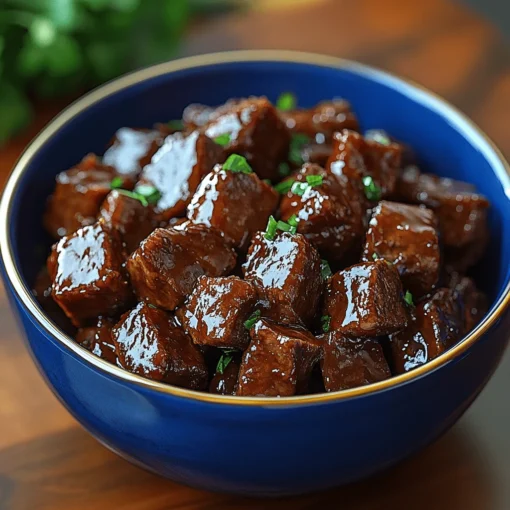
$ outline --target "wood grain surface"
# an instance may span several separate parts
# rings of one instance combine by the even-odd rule
[[[333,508],[369,510],[393,509],[510,510],[510,407],[508,397],[510,385],[510,357],[508,353],[496,374],[478,400],[456,426],[438,442],[405,463],[372,479],[329,492],[285,500],[259,501],[206,493],[178,485],[136,468],[100,446],[70,417],[46,387],[26,353],[3,291],[0,292],[0,509],[25,510],[112,509],[143,510],[176,509],[277,509]],[[273,48],[312,51],[355,59],[395,72],[419,82],[445,97],[473,118],[496,142],[506,155],[510,157],[510,51],[493,28],[474,13],[459,5],[442,0],[337,0],[301,2],[261,2],[254,12],[232,15],[196,25],[189,34],[182,51],[185,55],[228,49]],[[63,106],[64,102],[40,107],[29,131],[0,151],[0,182],[2,186],[18,155],[32,136]]]

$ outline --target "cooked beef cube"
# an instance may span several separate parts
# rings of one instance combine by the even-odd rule
[[[321,353],[320,343],[305,329],[283,326],[266,319],[258,321],[250,331],[252,341],[243,356],[239,376],[238,386],[236,394],[242,396],[290,396],[302,393],[307,390],[310,375],[314,365],[319,360]]]
[[[107,225],[102,220],[93,225],[84,227],[72,234],[61,239],[53,248],[48,261],[48,271],[53,281],[52,290],[53,297],[75,326],[86,325],[87,321],[100,315],[111,316],[123,311],[131,302],[132,294],[127,275],[123,266],[123,252],[119,233]]]
[[[440,254],[436,216],[431,210],[421,207],[386,201],[381,201],[373,210],[372,217],[369,224],[363,256],[363,261],[370,261],[380,258],[395,265],[399,271],[404,288],[410,290],[414,297],[418,297],[430,292],[438,281],[440,262]]]
[[[322,184],[306,187],[304,192],[301,196],[290,191],[283,197],[280,206],[281,218],[286,221],[295,214],[298,220],[297,231],[304,235],[318,250],[325,259],[332,261],[340,261],[355,248],[359,254],[365,230],[364,225],[364,216],[360,204],[362,198],[353,196],[353,188],[340,179],[329,173],[317,165],[305,164],[300,171],[293,175],[292,180],[307,184],[307,177],[316,176],[322,177]]]
[[[291,132],[303,133],[319,144],[332,139],[333,133],[345,129],[357,131],[359,127],[358,121],[348,102],[341,99],[337,99],[332,101],[326,101],[318,103],[315,107],[308,109],[298,109],[290,111],[283,111],[279,114],[284,120],[287,127]]]
[[[234,395],[237,387],[240,364],[237,360],[231,360],[223,370],[223,372],[216,371],[216,372],[209,385],[209,391],[210,393],[226,395]]]
[[[306,163],[311,163],[320,165],[321,167],[325,167],[330,156],[332,152],[332,147],[328,144],[317,144],[309,144],[304,146],[301,153],[303,161]]]
[[[183,230],[179,230],[175,228],[165,229],[158,228],[141,243],[139,247],[128,259],[127,266],[135,292],[139,299],[153,304],[167,310],[173,310],[182,304],[187,296],[191,293],[199,277],[205,275],[216,277],[227,274],[235,267],[236,257],[234,250],[227,246],[221,235],[200,225],[192,225]]]
[[[265,228],[269,217],[278,206],[278,195],[271,186],[260,180],[255,173],[243,173],[222,170],[221,165],[217,165],[202,181],[188,208],[188,217],[194,224],[203,224],[209,227],[213,227],[222,232],[226,240],[241,251],[245,251],[254,233]]]
[[[485,252],[490,239],[490,235],[488,230],[484,230],[484,232],[480,232],[478,239],[463,246],[443,246],[444,265],[450,270],[465,272],[480,261]]]
[[[50,197],[44,217],[44,225],[48,232],[56,239],[73,233],[81,227],[95,223],[101,204],[111,189],[110,183],[115,175],[112,169],[101,164],[97,157],[93,155],[88,155],[75,167],[56,175],[56,185],[53,195]]]
[[[190,336],[195,344],[208,346],[237,348],[243,350],[247,347],[249,340],[249,335],[244,323],[254,311],[257,300],[257,293],[253,285],[234,276],[216,278],[201,276],[198,281],[192,293],[188,298],[184,306],[177,311],[177,315],[185,330]]]
[[[287,158],[289,144],[289,133],[275,109],[267,99],[263,98],[249,98],[244,100],[228,103],[219,108],[212,119],[203,128],[206,135],[213,139],[227,133],[231,139],[225,147],[227,154],[236,153],[244,155],[252,167],[261,179],[278,180],[278,164]]]
[[[139,247],[140,242],[150,234],[154,228],[153,210],[151,206],[146,207],[140,201],[125,195],[117,190],[113,190],[108,195],[102,205],[100,211],[100,217],[119,232],[128,254],[132,252]]]
[[[489,203],[485,197],[477,193],[474,186],[467,183],[420,172],[417,167],[412,166],[405,169],[399,178],[397,194],[402,200],[411,203],[421,203],[434,210],[438,218],[442,240],[447,247],[458,247],[465,246],[483,239],[487,231],[487,210]]]
[[[263,232],[259,232],[255,236],[250,247],[246,262],[243,267],[245,279],[252,282],[256,287],[261,297],[266,298],[275,309],[275,314],[279,314],[283,317],[292,317],[296,315],[306,324],[310,323],[316,312],[323,289],[321,274],[321,260],[319,254],[306,238],[300,234],[292,234],[285,232],[279,232],[271,239],[267,239]]]
[[[397,269],[383,260],[379,260],[371,263],[361,263],[336,273],[329,280],[325,298],[324,314],[330,317],[330,331],[338,330],[346,335],[358,337],[369,336],[380,336],[396,332],[404,328],[407,323],[407,316],[403,298],[402,287]]]
[[[481,321],[488,309],[488,301],[486,295],[477,289],[475,282],[470,278],[456,273],[450,278],[449,287],[458,293],[460,299],[462,304],[464,321],[463,334],[467,334]]]
[[[463,324],[462,311],[458,297],[451,289],[441,288],[430,298],[419,303],[412,312],[406,329],[390,336],[393,367],[396,373],[404,373],[424,364],[437,357],[459,340],[462,335]]]
[[[391,374],[388,364],[384,356],[383,350],[377,339],[371,338],[364,339],[347,337],[337,331],[327,334],[323,349],[324,353],[321,363],[324,385],[327,392],[349,389],[370,384],[389,378]]]
[[[215,108],[201,104],[195,103],[190,104],[184,109],[182,117],[185,128],[189,130],[189,131],[193,131],[206,125],[210,121],[216,110]]]
[[[150,163],[152,157],[164,141],[164,135],[158,130],[136,129],[124,127],[117,131],[111,144],[103,156],[103,163],[114,168],[118,175],[127,175],[136,179],[144,166]]]
[[[223,160],[223,149],[206,136],[197,131],[187,135],[176,133],[167,137],[161,147],[154,155],[151,162],[143,168],[140,178],[139,184],[155,186],[162,196],[155,205],[155,211],[160,220],[168,220],[173,217],[182,215],[191,199],[200,182],[205,175],[212,170],[214,164]]]
[[[117,355],[115,351],[115,346],[112,339],[111,334],[112,327],[114,326],[114,321],[107,318],[99,317],[96,325],[79,329],[76,335],[76,341],[85,348],[101,358],[113,364],[118,364]]]
[[[202,354],[178,324],[173,316],[164,311],[140,302],[135,308],[123,315],[120,321],[112,330],[112,336],[120,363],[126,370],[151,379],[191,389],[202,390],[207,386],[208,374],[206,365]]]
[[[333,151],[325,167],[335,175],[344,175],[348,178],[361,181],[365,177],[371,177],[375,186],[382,198],[393,195],[400,170],[402,149],[400,145],[393,143],[385,145],[369,139],[364,139],[362,135],[353,131],[345,130],[333,134]],[[379,197],[366,195],[371,200],[377,201]]]

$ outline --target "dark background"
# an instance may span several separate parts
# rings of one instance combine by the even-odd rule
[[[477,10],[479,12],[484,15],[500,28],[507,39],[510,38],[510,0],[462,0],[462,2]]]

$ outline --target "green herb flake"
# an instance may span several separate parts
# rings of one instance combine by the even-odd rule
[[[376,261],[379,259],[379,256],[375,253],[372,254],[372,258],[375,262]]]
[[[327,333],[330,329],[330,324],[331,318],[329,315],[325,315],[321,317],[321,324],[323,332]]]
[[[332,275],[332,272],[329,264],[327,260],[323,259],[321,261],[321,275],[323,280],[325,280]]]
[[[364,193],[368,200],[373,201],[379,201],[381,198],[381,189],[375,183],[371,176],[365,176],[362,180],[364,188]]]
[[[243,173],[248,174],[252,173],[252,168],[244,157],[240,155],[236,154],[231,154],[227,159],[223,165],[223,170],[229,171],[237,173]]]
[[[378,129],[374,129],[372,130],[368,130],[365,134],[365,138],[376,142],[382,145],[383,145],[387,146],[391,144],[391,139],[387,133],[383,130]]]
[[[179,119],[174,119],[176,120],[170,120],[167,124],[169,128],[178,131],[180,131],[184,130],[184,126],[183,121]]]
[[[291,192],[296,195],[301,196],[303,196],[306,191],[310,187],[308,183],[298,182],[294,182],[291,188]]]
[[[290,232],[291,230],[291,226],[285,222],[283,221],[278,221],[277,224],[277,230],[279,230],[285,232]]]
[[[253,327],[260,317],[261,316],[261,312],[260,310],[256,310],[244,323],[245,329],[249,330]]]
[[[277,222],[273,216],[270,216],[268,222],[265,233],[265,239],[269,240],[273,240],[276,233],[277,227]]]
[[[154,305],[150,303],[149,303],[146,305],[150,308],[155,309],[157,310],[158,308]]]
[[[277,192],[283,195],[284,194],[288,193],[291,189],[294,183],[293,179],[289,179],[281,182],[275,185],[274,188]]]
[[[322,185],[323,181],[323,176],[319,175],[308,175],[307,177],[306,175],[306,180],[309,185],[313,187],[313,186],[317,186]]]
[[[227,367],[233,359],[233,355],[236,351],[232,349],[225,349],[219,359],[217,364],[216,371],[216,372],[220,374],[224,374],[224,372]]]
[[[410,306],[414,306],[413,297],[410,291],[407,290],[404,297],[405,302]]]
[[[278,98],[276,102],[277,108],[282,111],[287,111],[295,109],[297,105],[297,101],[296,97],[293,93],[289,92],[283,92]]]
[[[214,142],[219,145],[224,146],[228,145],[230,143],[231,139],[231,138],[230,134],[226,133],[223,134],[218,136],[214,138]]]
[[[146,207],[150,204],[149,203],[145,197],[135,192],[123,189],[117,189],[118,193],[119,193],[130,198],[137,200],[145,207]]]
[[[287,162],[283,162],[279,164],[278,168],[278,172],[280,176],[284,177],[289,175],[290,173],[290,167],[288,163]]]
[[[291,226],[290,230],[291,235],[292,234],[296,234],[299,221],[298,217],[294,214],[287,220],[287,223]]]
[[[270,179],[269,179],[264,179],[261,181],[270,186],[272,185],[272,183]]]
[[[116,189],[121,188],[124,183],[123,177],[117,176],[113,178],[110,184],[110,188],[112,189]]]
[[[302,133],[297,133],[292,136],[291,141],[289,147],[289,151],[288,160],[297,165],[302,165],[304,161],[303,162],[302,151],[303,147],[310,142],[310,138]]]
[[[154,204],[158,202],[161,197],[161,194],[157,188],[151,185],[142,185],[144,184],[138,186],[134,189],[134,193],[143,197],[144,197],[148,204]]]

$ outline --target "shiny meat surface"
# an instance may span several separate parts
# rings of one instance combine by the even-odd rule
[[[202,354],[178,324],[173,316],[164,311],[140,302],[135,308],[123,315],[120,321],[112,330],[112,336],[120,363],[126,370],[154,380],[167,382],[174,385],[192,389],[201,390],[205,388],[207,384],[208,373]]]
[[[48,271],[53,281],[52,290],[53,297],[75,326],[80,326],[101,315],[114,315],[125,310],[132,300],[132,293],[127,275],[123,266],[123,255],[120,237],[116,231],[101,221],[93,225],[81,228],[75,233],[60,240],[53,248],[48,261]]]
[[[432,210],[421,207],[385,201],[381,201],[373,210],[367,233],[363,256],[363,261],[372,261],[381,258],[395,265],[399,272],[404,288],[410,291],[415,297],[419,297],[430,292],[438,281],[440,265],[440,251],[436,217]]]
[[[223,170],[221,165],[217,165],[202,181],[188,207],[187,218],[194,223],[213,227],[222,233],[227,241],[242,251],[246,251],[253,235],[259,230],[265,228],[268,218],[274,211],[278,204],[278,195],[271,186],[260,180],[255,173],[243,173]]]
[[[348,338],[336,330],[326,335],[324,346],[324,353],[321,364],[324,386],[328,392],[353,388],[374,383],[391,377],[391,373],[382,348],[377,339],[373,338]]]
[[[235,251],[227,246],[221,235],[205,227],[192,225],[183,230],[158,228],[140,244],[140,247],[128,258],[127,267],[136,296],[141,300],[171,311],[182,304],[187,296],[191,293],[199,277],[203,275],[214,276],[221,276],[227,274],[234,268],[236,261]]]
[[[195,344],[230,348],[245,349],[249,342],[249,335],[244,323],[254,311],[257,300],[257,293],[254,286],[250,283],[234,276],[214,278],[203,276],[198,279],[197,284],[183,307],[177,311],[177,315],[185,330],[190,336]]]
[[[79,329],[75,338],[77,343],[78,343],[97,356],[113,364],[120,366],[115,350],[115,346],[111,336],[111,330],[115,323],[112,319],[99,317],[97,321],[96,325]]]
[[[403,291],[398,272],[395,267],[382,260],[369,263],[361,263],[334,274],[329,281],[325,297],[324,314],[330,317],[330,330],[337,330],[348,336],[363,337],[380,336],[396,332],[404,328],[407,323],[407,314],[403,298]]]
[[[279,325],[267,319],[258,321],[250,331],[251,341],[243,356],[239,376],[238,388],[236,394],[243,396],[290,396],[306,392],[311,372],[315,364],[320,359],[321,351],[320,343],[306,330]]]
[[[223,159],[223,150],[208,137],[196,131],[188,135],[176,133],[167,137],[162,145],[152,158],[151,162],[143,168],[140,178],[139,184],[155,186],[162,196],[155,205],[155,212],[160,220],[168,220],[173,217],[183,215],[189,202],[203,177],[213,168],[214,164]]]
[[[304,323],[308,325],[315,315],[323,289],[323,284],[321,276],[321,259],[315,248],[300,234],[293,235],[286,232],[279,233],[272,239],[266,239],[265,234],[261,232],[256,234],[250,247],[246,262],[243,268],[245,279],[253,283],[262,298],[266,298],[274,309],[275,313],[285,317],[299,316]]]

